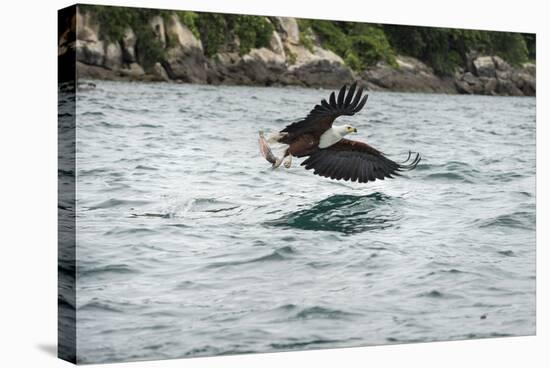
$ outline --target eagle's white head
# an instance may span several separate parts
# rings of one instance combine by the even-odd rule
[[[333,130],[339,135],[342,137],[343,137],[348,134],[353,133],[357,133],[357,129],[354,127],[348,124],[340,126],[333,126]]]
[[[352,133],[356,133],[357,129],[350,125],[346,124],[341,126],[333,126],[322,134],[320,138],[319,144],[319,148],[325,148],[330,146],[338,142],[346,135]]]

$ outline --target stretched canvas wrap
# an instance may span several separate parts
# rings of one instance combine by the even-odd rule
[[[534,34],[247,15],[83,5],[75,5],[59,11],[58,67],[59,155],[59,357],[75,363],[97,363],[333,348],[528,335],[535,334],[535,215],[536,59]]]

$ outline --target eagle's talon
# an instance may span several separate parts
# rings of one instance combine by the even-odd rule
[[[272,169],[276,169],[283,163],[283,159],[279,158],[277,158],[273,164],[272,167]]]

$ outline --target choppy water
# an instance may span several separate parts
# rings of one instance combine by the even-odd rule
[[[355,139],[365,140],[398,161],[410,150],[422,152],[423,161],[408,177],[366,184],[337,182],[311,175],[295,160],[291,169],[272,171],[257,151],[257,130],[278,130],[304,115],[330,91],[313,89],[230,87],[110,82],[97,82],[97,89],[77,93],[77,189],[78,357],[81,363],[339,347],[535,334],[535,99],[527,98],[371,93],[366,109],[348,121],[360,130]]]

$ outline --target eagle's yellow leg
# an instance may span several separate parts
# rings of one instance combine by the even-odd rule
[[[292,161],[292,154],[291,156],[289,153],[288,158],[284,163],[284,167],[288,169],[289,168],[291,167]]]
[[[285,168],[289,168],[291,163],[291,156],[289,152],[288,147],[284,152],[281,158],[276,158],[275,162],[273,164],[272,169],[275,169],[279,167],[284,161],[284,166]],[[285,159],[286,157],[290,157],[289,160],[288,159],[285,163]]]
[[[272,169],[276,169],[277,168],[282,164],[283,160],[282,158],[277,158],[275,162],[274,164],[273,162]]]

